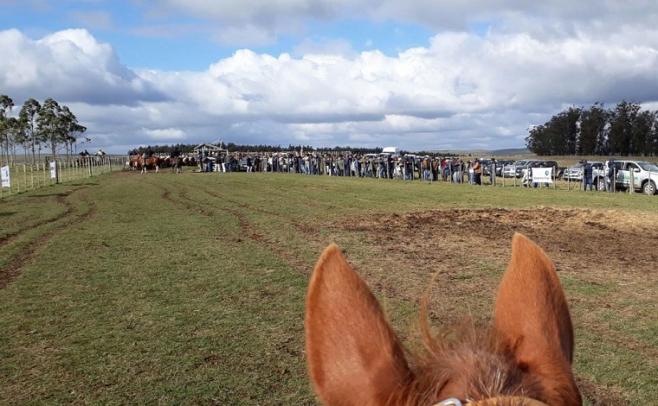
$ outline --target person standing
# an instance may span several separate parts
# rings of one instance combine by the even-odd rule
[[[606,188],[607,192],[613,192],[614,190],[615,174],[615,164],[614,160],[609,160],[606,164],[606,171],[605,175],[606,179]]]
[[[481,185],[481,173],[482,169],[480,161],[477,157],[473,163],[473,178],[474,184],[479,185]]]
[[[592,166],[588,161],[584,161],[583,168],[583,176],[584,190],[587,191],[589,185],[589,190],[592,191],[592,180],[593,170]]]

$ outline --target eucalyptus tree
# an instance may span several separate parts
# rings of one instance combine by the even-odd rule
[[[31,148],[32,156],[32,164],[34,164],[36,160],[36,145],[40,143],[39,137],[39,133],[37,130],[37,122],[41,108],[40,102],[30,97],[23,105],[19,114],[19,117],[25,127],[26,132],[27,142]]]
[[[61,106],[53,99],[48,97],[44,102],[41,108],[37,122],[37,131],[39,135],[45,142],[49,144],[53,160],[57,154],[57,145],[63,141],[62,132]]]
[[[4,161],[2,160],[3,154],[6,158],[6,162],[10,161],[9,160],[9,132],[8,113],[14,106],[14,102],[9,96],[5,95],[0,95],[0,161]]]
[[[584,109],[581,114],[580,134],[577,151],[578,155],[588,155],[603,154],[607,152],[607,131],[609,116],[609,112],[604,108],[603,104],[596,102],[588,109]]]
[[[632,149],[633,133],[633,127],[641,107],[639,104],[625,101],[621,101],[611,112],[610,119],[609,144],[611,154],[626,155],[637,152]]]
[[[13,166],[15,162],[16,152],[16,146],[19,144],[23,144],[25,140],[24,135],[24,126],[21,120],[15,117],[9,117],[6,121],[6,126],[7,130],[5,134],[5,145],[7,153],[7,159],[11,166]]]
[[[629,153],[636,154],[650,155],[652,151],[652,138],[656,116],[656,112],[646,110],[638,112],[635,116],[632,125],[630,140],[631,144]]]
[[[87,128],[79,123],[74,113],[66,106],[61,106],[60,113],[58,118],[59,122],[59,127],[61,131],[61,140],[65,145],[68,156],[73,152],[73,146],[77,141],[77,136],[82,133],[86,132]]]

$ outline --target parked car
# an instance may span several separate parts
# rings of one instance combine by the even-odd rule
[[[496,163],[496,176],[503,176],[503,172],[504,168],[506,165],[510,165],[514,163],[514,161],[510,160],[497,160]]]
[[[517,167],[521,168],[525,167],[528,163],[530,161],[526,160],[518,160],[511,164],[505,166],[503,170],[503,176],[506,177],[519,177],[517,174]]]
[[[583,170],[584,166],[583,163],[579,163],[566,169],[565,170],[563,176],[564,180],[572,181],[576,181],[580,182],[583,178]],[[604,165],[603,162],[594,161],[592,162],[588,162],[592,165],[593,171],[593,179],[595,172],[603,170]]]
[[[530,168],[536,168],[541,167],[541,161],[535,160],[527,160],[524,165],[515,165],[515,169],[516,177],[521,179],[524,175],[525,171],[526,171]]]
[[[631,187],[631,171],[633,180],[633,187],[635,191],[642,192],[648,195],[655,195],[657,190],[658,180],[658,164],[643,161],[627,160],[614,160],[614,167],[616,171],[615,188],[619,190],[626,190]],[[598,170],[593,171],[593,182],[597,189],[602,191],[606,189],[605,171],[603,168]]]

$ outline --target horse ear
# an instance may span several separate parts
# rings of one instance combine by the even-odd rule
[[[325,249],[314,270],[307,293],[305,325],[306,337],[306,352],[311,379],[316,392],[325,405],[353,405],[386,404],[398,393],[411,376],[401,345],[385,318],[378,302],[362,279],[352,270],[337,246],[333,244]]]
[[[571,371],[574,342],[572,324],[567,303],[554,266],[542,249],[523,235],[517,233],[513,236],[511,261],[499,287],[495,308],[495,325],[498,333],[513,351],[517,362],[520,368],[537,377],[543,386],[549,404],[580,405],[581,399]]]

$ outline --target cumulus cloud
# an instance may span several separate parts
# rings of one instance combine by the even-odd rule
[[[422,24],[434,30],[465,30],[476,24],[487,24],[505,32],[531,32],[535,34],[558,35],[572,34],[584,30],[598,30],[603,33],[625,26],[649,28],[654,26],[658,15],[658,3],[649,1],[586,0],[575,2],[568,0],[557,0],[546,2],[527,2],[515,0],[469,0],[456,2],[452,0],[409,0],[402,2],[398,0],[284,0],[277,1],[256,0],[157,0],[149,3],[151,8],[160,12],[181,13],[185,15],[218,24],[218,30],[239,31],[245,27],[246,32],[258,32],[269,37],[302,30],[305,25],[315,22],[343,18],[366,18],[378,21],[402,21]]]
[[[521,147],[529,125],[539,123],[567,104],[614,103],[623,98],[647,103],[658,102],[658,30],[651,27],[629,31],[623,28],[605,35],[581,33],[553,39],[524,33],[490,32],[486,35],[449,31],[432,36],[428,46],[408,49],[392,57],[376,50],[358,53],[308,49],[297,54],[270,55],[243,49],[201,71],[131,70],[120,63],[110,45],[99,43],[85,30],[61,31],[35,41],[16,31],[0,32],[0,52],[11,55],[11,63],[0,61],[0,86],[6,94],[53,96],[70,104],[99,146],[112,150],[111,146],[169,142],[225,141],[282,144],[301,142],[316,145],[354,144],[376,146],[389,144],[411,149],[448,149]]]
[[[143,133],[151,139],[157,142],[163,142],[180,141],[186,139],[186,133],[182,130],[178,128],[159,128],[157,129],[142,129]]]
[[[81,29],[71,29],[57,32],[34,41],[17,30],[0,31],[0,48],[3,56],[0,60],[0,88],[20,101],[30,97],[40,98],[53,97],[64,102],[73,101],[83,101],[91,104],[132,103],[136,100],[163,100],[163,95],[158,93],[149,83],[144,81],[128,68],[121,64],[111,45],[98,42],[88,31]]]

